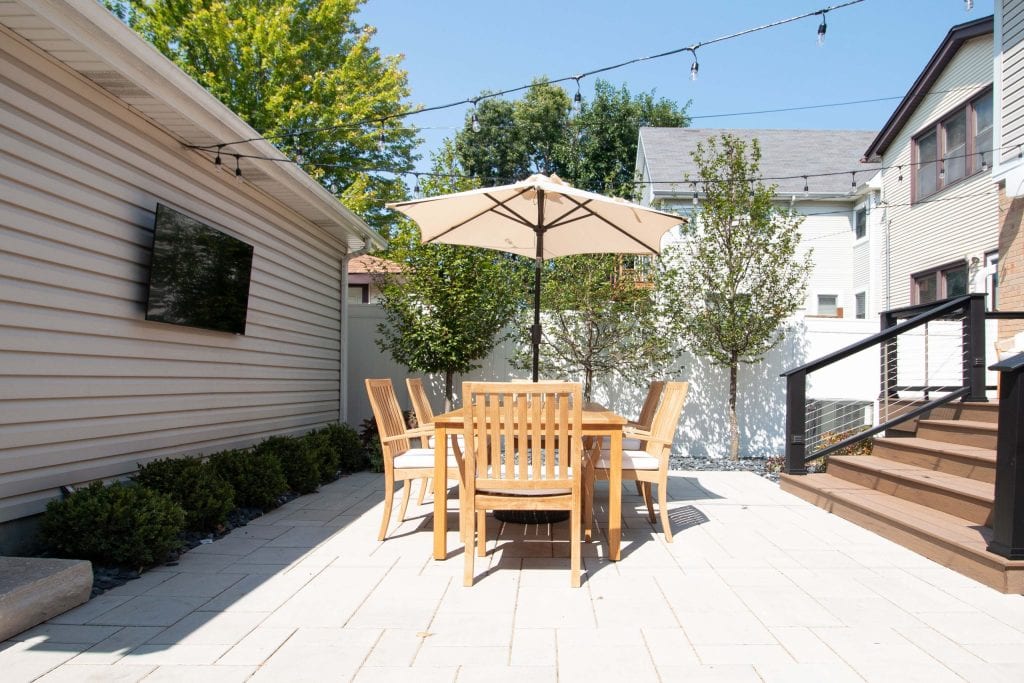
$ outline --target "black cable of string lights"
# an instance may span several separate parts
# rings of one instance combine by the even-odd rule
[[[379,126],[389,121],[427,112],[468,105],[476,106],[480,101],[526,90],[535,85],[546,85],[574,81],[578,83],[580,79],[618,69],[635,64],[671,56],[689,51],[695,55],[697,49],[815,16],[824,16],[828,13],[864,2],[866,0],[849,0],[841,3],[788,18],[778,20],[686,46],[652,55],[630,59],[619,63],[582,72],[575,75],[552,79],[483,94],[462,100],[445,104],[419,108],[366,120],[356,123],[338,124],[206,145],[187,145],[192,149],[222,152],[225,147],[259,141],[270,141],[275,139],[300,137],[304,135],[340,130],[355,129],[374,124]]]

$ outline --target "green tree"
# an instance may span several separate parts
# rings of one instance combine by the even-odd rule
[[[502,338],[502,331],[512,320],[523,301],[524,266],[519,260],[497,251],[446,244],[421,244],[419,228],[412,221],[402,220],[384,256],[403,267],[400,274],[379,274],[375,277],[381,290],[381,302],[386,318],[378,327],[377,345],[414,372],[444,373],[446,409],[451,407],[454,374],[467,372],[479,366],[477,361],[487,356]],[[453,145],[449,141],[435,157],[432,172],[422,183],[423,193],[429,196],[470,189],[475,183],[457,176],[463,173],[455,161]]]
[[[571,99],[559,85],[548,84],[540,77],[521,98],[512,102],[497,98],[482,99],[475,110],[480,131],[473,131],[471,111],[454,141],[457,158],[466,171],[479,177],[484,186],[520,180],[532,173],[557,174],[572,185],[595,192],[626,197],[635,196],[634,172],[640,126],[680,127],[689,124],[684,108],[667,99],[656,99],[653,93],[631,94],[626,86],[617,87],[598,79],[592,100],[583,102],[574,114]],[[540,363],[544,373],[580,377],[589,398],[595,379],[614,376],[629,381],[643,381],[653,369],[669,360],[672,345],[655,317],[652,291],[630,277],[617,277],[624,260],[613,255],[581,255],[547,261],[542,280],[541,306],[544,316]],[[518,367],[530,368],[532,356],[525,350],[513,360]],[[523,344],[529,348],[529,322],[520,323]],[[643,264],[644,260],[626,256],[630,266]]]
[[[675,355],[676,350],[659,322],[651,291],[636,279],[634,270],[620,268],[622,260],[614,254],[568,256],[552,261],[543,276],[542,289],[543,331],[539,367],[543,375],[581,378],[585,400],[591,400],[594,379],[615,377],[632,384],[642,384],[648,379],[652,368],[668,363]],[[532,351],[529,346],[529,327],[525,320],[519,327],[523,330],[521,350],[513,360],[515,366],[527,369],[532,366]]]
[[[662,311],[694,352],[729,370],[730,458],[739,458],[739,435],[736,409],[739,365],[758,363],[783,337],[782,324],[803,301],[812,264],[810,251],[798,255],[802,217],[791,210],[780,208],[775,201],[775,187],[759,180],[760,147],[756,138],[748,145],[740,138],[725,134],[699,143],[692,156],[697,168],[701,198],[685,239],[666,250],[662,260],[661,289]]]
[[[105,0],[107,6],[233,111],[292,158],[303,159],[303,168],[330,188],[377,229],[387,232],[393,215],[383,210],[383,202],[403,198],[404,188],[400,180],[368,174],[367,169],[409,170],[417,135],[402,119],[390,118],[410,110],[403,100],[409,93],[406,72],[399,67],[401,56],[384,56],[371,42],[376,30],[355,20],[362,0]],[[230,156],[232,146],[222,150]]]

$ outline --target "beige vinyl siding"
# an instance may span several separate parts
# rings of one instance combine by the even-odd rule
[[[0,522],[41,511],[60,485],[121,476],[152,458],[248,445],[277,432],[301,432],[339,417],[341,265],[345,244],[245,183],[233,182],[233,161],[224,173],[108,94],[0,28]],[[144,321],[145,303],[155,203],[165,203],[254,246],[247,329],[243,336]]]
[[[998,197],[989,173],[978,173],[912,205],[911,188],[914,168],[910,166],[912,139],[917,133],[968,101],[992,83],[992,38],[988,36],[971,40],[964,45],[932,87],[932,91],[944,93],[926,98],[885,153],[882,164],[888,168],[883,177],[883,230],[888,230],[889,246],[888,263],[882,262],[883,287],[891,287],[889,306],[896,308],[911,304],[911,275],[923,270],[966,259],[971,255],[995,249],[998,241]],[[897,180],[902,169],[903,181]]]
[[[1004,1],[1002,5],[1002,50],[1001,59],[1002,81],[1002,101],[1000,110],[1001,122],[1001,158],[1005,160],[1016,160],[1017,152],[1016,145],[1024,144],[1024,3],[1017,0]]]

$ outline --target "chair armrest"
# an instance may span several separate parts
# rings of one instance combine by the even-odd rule
[[[639,428],[635,428],[628,425],[623,428],[623,435],[634,438],[638,438],[642,440],[647,440],[651,438],[651,431]]]

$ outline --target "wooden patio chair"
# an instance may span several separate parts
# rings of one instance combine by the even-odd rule
[[[684,405],[688,389],[688,382],[666,382],[662,399],[653,417],[649,430],[628,430],[628,434],[643,444],[643,448],[635,449],[626,447],[626,438],[623,439],[622,480],[634,480],[638,482],[647,507],[650,523],[655,523],[651,484],[658,484],[658,503],[664,535],[667,542],[672,542],[673,538],[669,521],[667,505],[667,476],[671,447]],[[589,513],[593,508],[593,484],[596,479],[609,479],[610,452],[603,449],[598,457],[589,466],[591,470],[587,477],[585,509],[588,513],[584,520],[586,533],[589,539],[591,521]]]
[[[406,378],[406,384],[417,423],[417,428],[429,429],[431,433],[427,438],[426,446],[434,448],[434,438],[433,434],[434,424],[434,413],[422,380],[418,378]],[[418,504],[422,505],[431,480],[427,478],[421,487],[418,496]],[[449,453],[455,453],[449,445]]]
[[[561,382],[520,383],[464,382],[463,389],[465,423],[463,438],[466,479],[463,492],[465,509],[466,536],[464,585],[472,586],[474,578],[474,539],[478,555],[485,556],[485,516],[487,510],[570,510],[570,553],[571,585],[579,588],[581,567],[582,439],[582,392],[580,384]]]
[[[382,541],[386,536],[393,504],[395,481],[404,481],[403,494],[399,517],[404,521],[410,496],[411,480],[430,478],[434,473],[434,448],[426,446],[426,439],[434,434],[433,426],[427,428],[420,426],[411,430],[407,428],[391,380],[386,379],[366,379],[365,383],[374,417],[378,427],[383,454],[385,474],[385,496],[384,515],[378,539]],[[459,467],[457,459],[453,454],[449,454],[448,467],[453,479],[458,477]],[[420,440],[421,447],[412,447],[411,440]]]
[[[629,423],[629,428],[633,430],[649,431],[655,414],[665,389],[666,381],[654,380],[649,383],[648,392],[642,405],[640,413],[636,420]],[[643,450],[646,443],[634,436],[623,436],[623,449],[636,450]],[[642,495],[642,483],[638,480],[636,484],[638,494]]]

